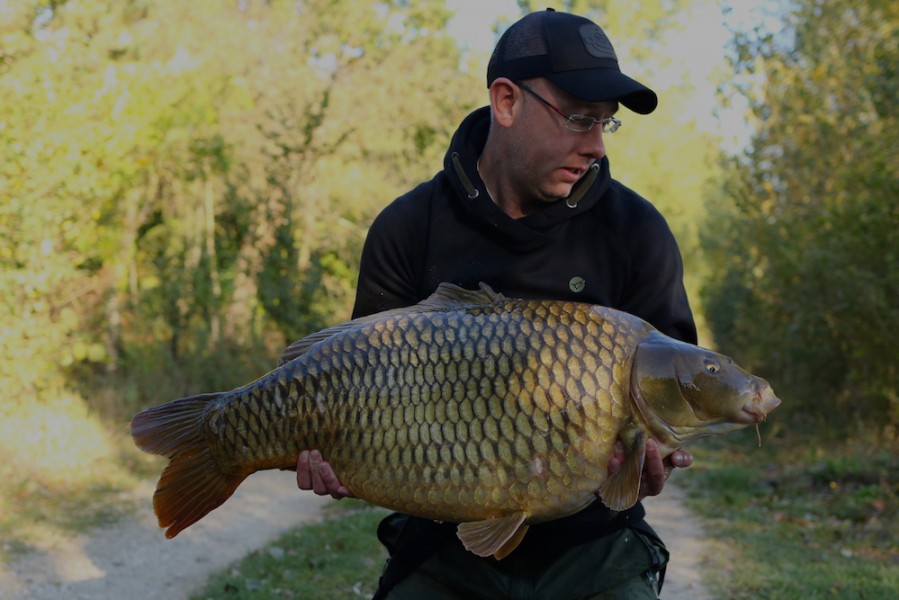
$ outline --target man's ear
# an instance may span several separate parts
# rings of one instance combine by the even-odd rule
[[[521,112],[523,101],[523,95],[520,88],[509,79],[501,77],[495,80],[490,86],[489,91],[493,122],[498,125],[507,128],[511,126],[516,118]]]

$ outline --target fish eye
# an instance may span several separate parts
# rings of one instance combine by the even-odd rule
[[[708,360],[705,363],[705,368],[707,372],[712,373],[716,373],[720,370],[720,366],[715,362]]]

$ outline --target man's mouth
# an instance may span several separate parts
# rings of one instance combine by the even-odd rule
[[[575,168],[567,167],[562,167],[560,170],[567,175],[566,179],[570,179],[572,183],[580,179],[584,172],[584,170]]]

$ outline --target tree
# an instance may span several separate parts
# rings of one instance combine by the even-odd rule
[[[215,384],[190,357],[206,358],[210,378],[222,376],[214,357],[226,347],[266,348],[265,363],[286,341],[349,315],[357,256],[372,214],[406,188],[439,168],[441,150],[454,125],[476,102],[479,87],[460,68],[459,51],[443,31],[448,14],[439,0],[396,1],[360,5],[352,1],[266,2],[178,2],[170,0],[4,3],[0,73],[0,140],[5,150],[0,165],[0,248],[4,350],[22,359],[7,364],[9,381],[20,381],[12,396],[117,372],[128,378],[145,368],[165,368],[178,389]],[[235,379],[263,367],[244,358],[245,369],[224,370]]]
[[[739,32],[734,43],[735,91],[747,99],[756,125],[751,144],[743,153],[729,157],[722,195],[712,204],[704,243],[713,273],[703,293],[718,343],[781,385],[789,407],[798,413],[815,414],[843,425],[847,413],[899,425],[899,351],[892,336],[899,324],[899,221],[897,163],[899,153],[895,107],[899,53],[899,6],[889,1],[800,0],[785,17],[782,31]]]

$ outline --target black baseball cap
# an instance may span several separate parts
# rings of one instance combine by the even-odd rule
[[[638,114],[649,114],[656,108],[658,101],[655,92],[620,71],[616,54],[609,39],[600,27],[588,19],[568,13],[548,9],[527,15],[509,27],[499,40],[488,65],[487,74],[488,88],[498,77],[505,77],[514,81],[543,77],[574,97],[591,102],[616,101]]]

